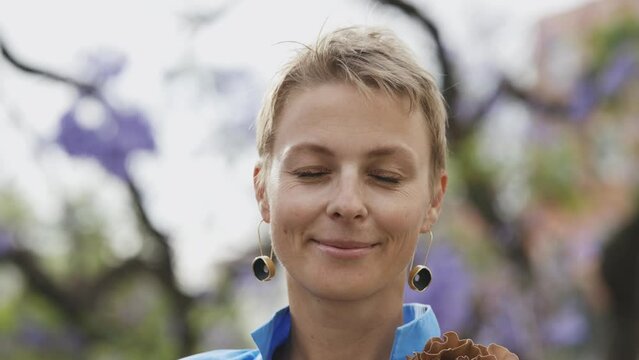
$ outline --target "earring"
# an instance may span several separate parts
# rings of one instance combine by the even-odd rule
[[[410,268],[411,268],[408,279],[408,281],[410,288],[416,291],[424,291],[430,284],[432,280],[432,274],[430,269],[425,265],[427,260],[429,251],[433,241],[433,235],[432,231],[429,231],[430,241],[425,258],[424,265],[418,265],[413,267],[414,259],[414,255],[411,263]]]
[[[260,252],[261,255],[255,258],[252,263],[252,268],[255,276],[258,280],[263,281],[268,281],[272,279],[275,275],[275,265],[273,261],[273,247],[271,243],[271,249],[270,256],[265,256],[262,250],[262,245],[260,231],[260,226],[265,221],[261,220],[258,224],[257,233]]]

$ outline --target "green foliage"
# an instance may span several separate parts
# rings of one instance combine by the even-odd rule
[[[74,341],[73,329],[69,327],[64,318],[48,300],[25,288],[20,294],[0,307],[0,338],[7,342],[4,346],[0,346],[0,357],[10,359],[29,359],[48,358],[55,359],[74,358],[72,346]]]
[[[454,185],[462,191],[464,196],[471,198],[470,200],[476,204],[480,212],[485,216],[491,218],[495,216],[492,202],[492,198],[495,191],[494,187],[496,170],[495,165],[486,159],[480,158],[479,143],[477,135],[473,135],[468,137],[463,143],[458,144],[455,159],[452,163],[456,173],[463,182],[463,189],[459,183]]]
[[[195,305],[189,316],[189,321],[195,328],[200,336],[196,352],[201,352],[213,349],[235,347],[243,341],[246,336],[237,325],[237,305],[233,295],[235,283],[228,269],[220,278],[215,287],[215,291],[207,297],[205,301],[199,302]],[[248,347],[251,344],[244,344]]]
[[[177,329],[172,328],[172,308],[160,285],[152,278],[148,276],[135,276],[120,284],[99,301],[91,320],[99,332],[98,339],[87,348],[88,359],[142,359],[146,358],[161,359],[175,359],[178,355]]]
[[[579,149],[578,144],[568,136],[562,138],[562,141],[550,143],[545,146],[534,149],[530,152],[530,165],[531,173],[530,182],[533,193],[533,197],[539,201],[554,204],[569,209],[577,209],[581,204],[580,184],[584,166]]]
[[[117,262],[108,244],[108,240],[105,228],[104,219],[98,214],[92,206],[90,195],[85,195],[75,202],[67,204],[64,214],[62,224],[63,222],[70,244],[70,252],[66,258],[66,262],[65,277],[74,281],[85,281],[96,276],[104,270],[107,265]]]
[[[624,46],[632,46],[635,51],[639,52],[639,19],[633,12],[629,11],[615,21],[607,23],[596,30],[590,35],[589,44],[588,48],[592,51],[594,70],[601,70],[605,65],[609,63],[611,56],[614,56],[616,50]]]
[[[6,230],[18,232],[24,231],[28,226],[34,222],[31,211],[24,202],[10,186],[6,188],[0,188],[0,225]]]

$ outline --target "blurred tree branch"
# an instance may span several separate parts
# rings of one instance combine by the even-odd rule
[[[32,253],[23,249],[12,249],[0,254],[0,262],[8,262],[12,263],[21,270],[26,279],[28,284],[38,293],[46,298],[75,324],[80,325],[82,316],[81,311],[81,302],[60,286],[40,267]]]
[[[473,133],[475,129],[494,104],[495,100],[501,96],[510,96],[523,102],[530,108],[536,111],[551,115],[568,115],[568,106],[562,101],[542,99],[536,94],[517,85],[512,81],[504,76],[497,79],[498,85],[492,94],[487,97],[482,104],[478,105],[470,115],[462,115],[458,113],[459,103],[459,90],[457,86],[460,82],[453,62],[450,58],[437,26],[431,19],[413,5],[401,0],[377,0],[379,3],[396,7],[408,16],[419,22],[435,43],[437,58],[441,66],[443,83],[442,90],[445,99],[449,107],[449,138],[453,147],[455,143],[462,141]]]
[[[73,86],[79,89],[82,93],[91,94],[97,94],[97,88],[91,84],[81,82],[67,76],[62,75],[27,64],[25,62],[18,60],[8,48],[5,43],[2,37],[0,37],[0,49],[3,57],[10,63],[21,71],[40,76],[51,80],[65,83]]]
[[[456,124],[460,124],[455,118],[454,110],[458,104],[459,95],[459,91],[457,87],[457,74],[441,38],[438,28],[433,21],[422,13],[412,4],[399,0],[377,0],[380,4],[389,5],[395,7],[410,17],[419,22],[435,43],[437,58],[441,67],[442,77],[443,82],[442,91],[448,105],[451,110],[449,115],[451,123]],[[451,126],[449,136],[455,141],[464,136],[464,128],[459,126]]]
[[[45,297],[64,314],[88,333],[93,333],[86,320],[90,317],[97,300],[112,287],[132,275],[143,273],[151,274],[161,283],[172,303],[174,317],[173,321],[178,329],[181,347],[178,355],[183,356],[193,352],[195,345],[195,334],[188,322],[188,314],[194,302],[194,298],[181,290],[175,275],[173,252],[167,236],[156,228],[148,216],[143,204],[142,195],[132,179],[127,179],[126,184],[133,203],[138,221],[156,246],[158,256],[148,260],[137,257],[127,260],[103,273],[92,283],[86,287],[92,290],[87,293],[75,291],[68,291],[56,283],[38,266],[34,256],[27,250],[12,250],[0,256],[0,260],[12,261],[26,277],[31,288]],[[97,97],[101,95],[98,87],[32,65],[28,65],[14,55],[0,38],[0,46],[3,57],[18,69],[27,73],[71,85],[84,94]]]

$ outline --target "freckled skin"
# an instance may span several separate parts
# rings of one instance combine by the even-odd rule
[[[377,91],[368,99],[350,85],[330,83],[298,91],[289,98],[277,123],[272,162],[263,188],[257,186],[256,192],[263,218],[270,224],[275,251],[279,260],[286,270],[290,297],[301,293],[318,300],[349,301],[379,296],[390,296],[401,301],[401,294],[406,278],[406,268],[410,262],[420,232],[427,232],[436,220],[446,183],[445,172],[439,177],[434,196],[430,192],[430,143],[422,114],[417,111],[409,112],[408,101],[392,99]],[[345,259],[329,255],[318,246],[319,239],[346,240],[370,244],[371,250],[361,257]]]

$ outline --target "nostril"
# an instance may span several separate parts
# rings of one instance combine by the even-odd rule
[[[333,219],[348,220],[360,220],[366,217],[367,213],[366,205],[362,195],[357,188],[343,186],[338,189],[328,200],[325,211],[328,216]]]
[[[336,219],[360,220],[366,217],[367,211],[365,206],[357,206],[359,207],[347,208],[332,209],[328,213],[331,218]]]

